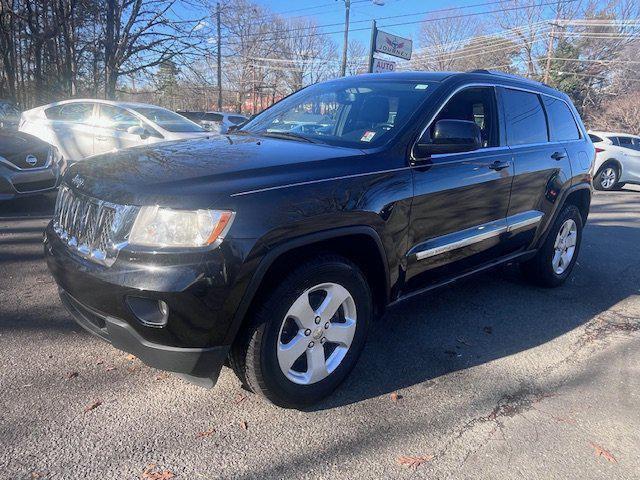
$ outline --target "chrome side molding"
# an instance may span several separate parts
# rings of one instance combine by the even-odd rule
[[[507,217],[507,218],[490,222],[471,228],[434,238],[416,246],[408,254],[410,257],[414,253],[418,261],[426,259],[481,242],[505,233],[534,227],[541,221],[544,215],[541,211],[532,210]]]

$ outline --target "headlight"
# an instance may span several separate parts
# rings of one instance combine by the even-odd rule
[[[129,244],[132,245],[161,248],[166,247],[204,247],[222,239],[230,227],[234,216],[233,212],[214,210],[197,210],[193,211],[177,210],[155,206],[146,206],[141,208],[138,213],[129,237]]]

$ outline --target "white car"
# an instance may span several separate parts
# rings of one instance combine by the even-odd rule
[[[91,99],[79,99],[53,103],[22,112],[19,129],[56,146],[67,165],[91,156],[130,147],[158,142],[211,136],[211,134],[195,123],[172,111],[152,105]]]
[[[594,165],[594,175],[593,186],[599,190],[616,190],[622,188],[626,182],[640,184],[640,136],[621,133],[589,131],[589,136],[596,149],[596,157]]]
[[[179,114],[199,124],[209,131],[216,132],[222,134],[227,133],[231,127],[239,125],[247,121],[248,117],[240,114],[221,112],[216,112],[212,111],[206,112],[182,111],[178,111]]]

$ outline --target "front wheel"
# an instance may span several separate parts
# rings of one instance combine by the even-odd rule
[[[285,277],[273,291],[265,297],[256,310],[253,322],[243,330],[231,353],[231,365],[242,382],[253,391],[262,395],[275,404],[288,407],[300,407],[314,403],[330,394],[346,377],[354,366],[363,348],[372,313],[371,294],[365,277],[357,266],[343,257],[327,255],[305,263]]]
[[[545,241],[534,258],[521,264],[521,268],[526,278],[535,284],[546,287],[555,287],[564,283],[569,276],[576,262],[581,243],[583,226],[582,217],[577,207],[573,205],[565,205],[556,219]]]

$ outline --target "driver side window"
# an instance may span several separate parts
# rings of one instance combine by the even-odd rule
[[[495,91],[493,87],[472,87],[463,90],[457,93],[450,99],[431,124],[432,133],[436,123],[440,120],[459,120],[472,121],[476,123],[480,129],[482,140],[482,148],[494,147],[499,146],[499,137],[498,124],[496,112],[496,106]]]

